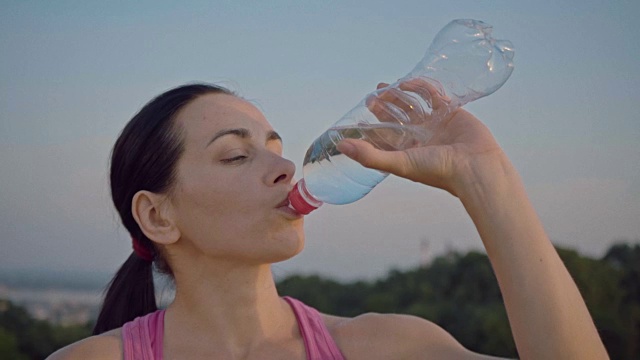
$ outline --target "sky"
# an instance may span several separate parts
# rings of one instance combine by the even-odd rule
[[[392,82],[408,73],[422,57],[437,32],[452,19],[473,18],[493,25],[496,38],[508,39],[515,45],[515,70],[506,84],[492,95],[464,106],[489,127],[523,177],[527,191],[553,242],[599,258],[615,241],[640,242],[640,29],[635,21],[640,14],[639,1],[404,1],[109,1],[0,1],[0,269],[47,269],[59,271],[114,272],[131,252],[130,240],[111,204],[107,175],[111,147],[127,121],[150,99],[171,87],[200,80],[229,87],[257,105],[284,139],[284,156],[295,162],[299,179],[304,153],[313,140],[359,102],[379,82]],[[297,257],[273,266],[278,278],[298,273],[316,273],[342,280],[371,279],[395,269],[409,268],[448,251],[482,250],[482,242],[459,201],[445,192],[390,176],[365,198],[347,206],[325,206],[306,218],[306,249]]]

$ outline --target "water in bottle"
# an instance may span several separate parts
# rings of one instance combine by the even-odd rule
[[[362,198],[389,174],[380,171],[366,168],[338,151],[336,146],[342,139],[360,139],[368,142],[378,149],[389,150],[403,150],[426,144],[438,124],[457,108],[469,102],[493,93],[506,82],[513,70],[513,47],[509,41],[492,38],[492,27],[478,20],[454,20],[442,29],[434,39],[425,56],[409,74],[395,83],[370,93],[353,109],[315,140],[306,153],[303,165],[303,179],[296,184],[289,197],[291,206],[302,214],[307,214],[325,203],[334,204],[347,204]]]

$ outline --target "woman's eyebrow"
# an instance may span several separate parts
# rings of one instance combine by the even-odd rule
[[[272,130],[267,135],[267,142],[270,141],[276,140],[282,142],[282,138],[277,132]]]
[[[207,144],[205,147],[207,147],[211,144],[216,140],[227,135],[233,135],[242,138],[250,138],[251,134],[249,130],[244,128],[233,128],[231,129],[224,129],[217,132]],[[281,136],[275,131],[272,130],[267,133],[267,139],[266,137],[267,142],[272,141],[278,141],[282,142]]]
[[[224,129],[217,132],[207,144],[205,147],[207,147],[211,144],[218,139],[227,135],[233,135],[237,136],[241,138],[247,138],[251,136],[250,131],[244,128],[234,128],[232,129]]]

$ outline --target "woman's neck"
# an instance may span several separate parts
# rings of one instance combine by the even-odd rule
[[[269,265],[252,266],[217,263],[209,266],[192,266],[186,273],[175,273],[176,295],[174,302],[169,306],[166,315],[165,329],[179,337],[187,336],[196,342],[198,337],[209,345],[219,342],[216,346],[227,346],[229,352],[244,351],[259,346],[266,341],[279,341],[290,337],[297,332],[296,320],[290,308],[278,295]]]

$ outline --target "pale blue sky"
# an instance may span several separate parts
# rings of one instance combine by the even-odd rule
[[[48,267],[58,269],[114,270],[126,257],[131,246],[111,206],[106,177],[110,148],[124,124],[149,99],[170,87],[195,80],[224,84],[257,104],[285,139],[285,153],[300,169],[304,152],[313,139],[360,101],[380,81],[391,82],[404,75],[419,61],[437,31],[454,18],[475,18],[493,25],[497,37],[510,39],[516,47],[515,70],[510,80],[496,94],[466,106],[489,126],[521,172],[532,199],[553,241],[598,257],[617,238],[640,241],[640,32],[636,23],[640,10],[638,1],[471,1],[438,2],[422,1],[181,1],[98,2],[88,1],[2,1],[0,5],[0,257],[0,268]],[[345,279],[376,276],[393,267],[406,268],[419,263],[419,242],[427,238],[435,255],[449,248],[465,250],[482,246],[459,202],[443,193],[391,177],[360,202],[345,206],[326,206],[307,219],[307,248],[298,258],[276,266],[276,273],[317,272]]]

